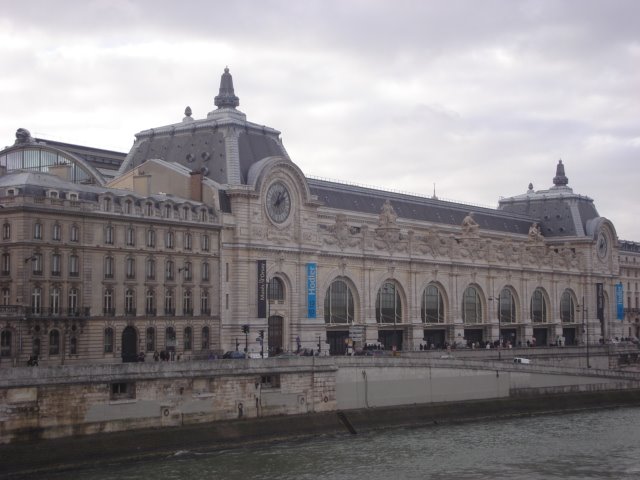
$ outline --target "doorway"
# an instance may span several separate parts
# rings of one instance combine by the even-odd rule
[[[136,362],[138,357],[137,346],[137,333],[134,327],[128,326],[123,330],[122,335],[121,354],[123,362]]]
[[[270,316],[268,320],[268,348],[269,356],[273,356],[283,352],[283,317],[279,316]]]
[[[326,338],[329,345],[329,351],[330,355],[344,355],[346,351],[346,342],[349,337],[349,331],[344,331],[327,331]]]
[[[382,330],[378,332],[379,341],[382,345],[385,350],[394,350],[395,346],[395,351],[401,351],[403,344],[403,330]]]

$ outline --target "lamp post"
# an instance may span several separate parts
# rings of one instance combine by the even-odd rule
[[[582,314],[583,332],[586,333],[586,350],[587,368],[591,368],[590,362],[589,347],[589,337],[588,320],[587,316],[588,310],[585,305],[584,300],[584,295],[582,298],[582,303],[581,308]]]
[[[244,324],[242,327],[242,331],[245,335],[245,347],[244,349],[245,355],[248,355],[248,334],[250,330],[250,328],[248,324]]]

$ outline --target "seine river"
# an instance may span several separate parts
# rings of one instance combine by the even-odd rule
[[[103,466],[95,470],[85,470],[46,478],[117,479],[121,480],[154,479],[226,479],[230,480],[265,479],[371,479],[375,480],[438,479],[640,479],[640,408],[621,408],[557,415],[549,415],[407,429],[394,429],[359,435],[326,436],[304,441],[278,442],[268,446],[206,453],[178,452],[164,459],[134,464]]]

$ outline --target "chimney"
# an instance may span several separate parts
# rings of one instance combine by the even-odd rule
[[[190,173],[190,182],[189,191],[191,200],[199,202],[202,202],[203,198],[203,189],[202,185],[203,173],[194,171]]]

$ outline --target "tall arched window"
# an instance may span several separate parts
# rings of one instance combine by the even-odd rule
[[[146,294],[146,312],[144,312],[148,315],[156,315],[156,309],[155,294],[153,289],[147,289]]]
[[[171,260],[167,260],[165,264],[165,279],[168,280],[173,280],[174,278],[174,270],[175,270],[174,266],[174,262]]]
[[[183,314],[186,315],[193,315],[193,308],[192,293],[190,289],[185,289],[183,293]]]
[[[561,321],[564,323],[575,323],[575,302],[571,290],[567,289],[562,293],[560,304],[560,309]]]
[[[209,348],[209,339],[210,335],[208,326],[203,326],[205,327],[202,327],[201,335],[202,339],[201,346],[202,344],[202,350],[208,350]]]
[[[201,278],[203,282],[208,282],[210,278],[210,270],[209,263],[205,261],[206,262],[202,262],[201,269]]]
[[[467,324],[473,324],[482,323],[482,304],[480,295],[476,288],[471,286],[464,291],[463,298],[462,310],[463,322]]]
[[[70,288],[68,295],[68,311],[69,315],[75,316],[79,314],[79,292],[77,288]]]
[[[59,315],[61,312],[61,307],[60,303],[61,299],[61,293],[60,288],[56,286],[51,288],[50,293],[50,313],[53,315]]]
[[[210,313],[209,298],[209,294],[208,290],[205,289],[201,289],[200,297],[201,305],[200,304],[201,311],[201,315],[209,315]]]
[[[71,225],[70,230],[70,241],[73,242],[78,242],[79,240],[79,227],[76,225]]]
[[[133,289],[129,288],[125,290],[125,314],[130,315],[135,315],[136,313],[135,297],[135,293]]]
[[[395,284],[391,282],[385,282],[379,290],[377,294],[376,303],[376,319],[378,323],[402,323],[402,307],[400,294]]]
[[[439,289],[434,285],[428,285],[423,292],[421,307],[421,315],[423,323],[444,323],[444,304],[443,297]]]
[[[59,330],[55,329],[50,331],[49,336],[49,355],[58,355],[60,351],[60,335]]]
[[[165,348],[168,350],[175,350],[176,342],[176,336],[175,329],[172,327],[167,327],[165,330]]]
[[[104,276],[107,280],[108,279],[114,278],[114,258],[111,256],[107,256],[106,258],[105,256],[104,267]]]
[[[532,322],[537,323],[547,323],[547,304],[544,292],[541,288],[537,288],[533,293],[531,300],[531,318]]]
[[[146,279],[149,280],[154,280],[156,275],[156,270],[155,261],[153,258],[149,258],[146,262],[145,269]]]
[[[166,289],[165,294],[165,315],[174,315],[175,311],[174,294],[172,289]]]
[[[133,257],[128,257],[126,260],[126,278],[129,279],[134,279],[135,277],[135,258]]]
[[[113,290],[109,288],[104,290],[103,305],[104,314],[112,316],[115,313],[114,306]]]
[[[126,245],[129,246],[135,246],[135,229],[132,227],[128,227],[126,231]]]
[[[284,285],[283,281],[279,277],[274,277],[270,279],[268,289],[268,297],[270,301],[284,301],[285,298]]]
[[[148,327],[146,330],[146,335],[145,339],[146,351],[149,352],[154,352],[155,350],[155,331],[154,327]]]
[[[12,349],[12,332],[8,330],[3,330],[0,334],[0,357],[11,357]]]
[[[350,288],[344,280],[337,279],[332,282],[327,291],[324,304],[324,312],[325,322],[331,324],[338,323],[336,324],[352,323],[354,320],[354,299],[353,294]]]
[[[146,233],[147,247],[155,247],[155,232],[153,229],[149,229]]]
[[[183,341],[184,351],[188,351],[192,349],[192,328],[188,326],[184,328],[183,335]]]
[[[113,353],[113,348],[114,332],[112,328],[105,328],[104,333],[104,353]]]
[[[499,319],[501,323],[516,323],[516,304],[514,296],[512,291],[508,288],[504,288],[500,293],[499,302],[499,307],[498,311]]]
[[[32,313],[39,316],[42,312],[42,289],[39,287],[35,287],[32,292],[32,296],[31,307]]]

